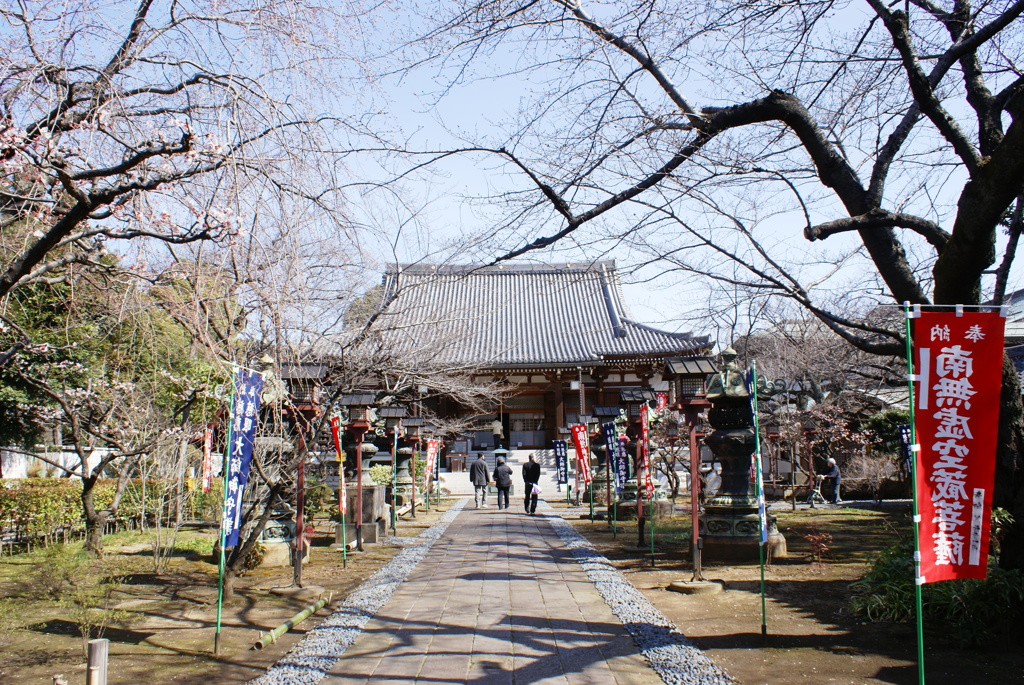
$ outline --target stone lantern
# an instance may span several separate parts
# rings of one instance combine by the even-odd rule
[[[407,430],[413,429],[414,434],[410,439],[412,446],[399,449],[399,468],[396,478],[399,495],[404,497],[406,492],[405,488],[408,488],[409,502],[412,506],[410,515],[415,519],[416,489],[416,478],[423,478],[423,474],[419,473],[413,474],[414,468],[410,468],[410,464],[414,464],[422,449],[422,440],[421,431],[425,431],[427,422],[424,418],[416,417],[411,417],[403,419],[403,427]],[[408,450],[409,459],[402,459],[404,450]]]
[[[709,422],[715,430],[704,440],[722,466],[721,485],[716,495],[708,500],[699,522],[705,553],[721,560],[757,560],[760,541],[760,525],[755,487],[750,478],[751,462],[756,446],[750,399],[743,374],[736,361],[737,354],[731,347],[722,352],[723,365],[721,371],[711,376],[707,388],[707,398],[710,403]],[[769,542],[775,557],[786,556],[785,538],[778,532],[774,516],[768,516]]]
[[[597,444],[593,444],[591,450],[595,458],[594,474],[591,485],[595,504],[611,507],[614,501],[613,486],[613,471],[611,467],[616,447],[616,444],[609,445],[602,441]],[[617,421],[622,413],[618,405],[598,405],[593,407],[592,419],[596,424],[593,431],[588,424],[588,428],[596,442],[603,439],[603,424]],[[611,518],[612,514],[610,510],[607,515]]]

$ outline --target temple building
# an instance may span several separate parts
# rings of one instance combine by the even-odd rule
[[[672,393],[666,362],[709,355],[712,344],[707,336],[663,331],[632,320],[625,306],[614,260],[582,263],[477,265],[397,265],[388,269],[383,278],[383,293],[391,325],[386,326],[388,343],[399,351],[429,350],[431,364],[438,368],[467,369],[479,380],[498,379],[515,387],[493,414],[479,419],[478,430],[465,436],[465,444],[453,447],[456,452],[495,448],[495,435],[504,435],[503,446],[512,450],[546,448],[582,417],[616,414],[639,391]],[[443,403],[433,409],[448,416],[459,414],[463,408]],[[702,371],[714,370],[705,364]]]

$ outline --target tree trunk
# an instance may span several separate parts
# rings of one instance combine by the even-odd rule
[[[258,543],[264,529],[269,520],[272,509],[278,498],[284,485],[279,482],[270,487],[266,501],[263,505],[260,517],[256,524],[250,529],[247,537],[241,544],[231,550],[226,559],[224,574],[224,598],[228,599],[232,597],[234,590],[234,580],[244,569],[245,560]],[[257,505],[254,505],[248,512],[244,512],[241,525],[245,529],[246,522],[250,520]]]
[[[1001,404],[993,502],[993,506],[1006,509],[1014,519],[1001,543],[999,565],[1005,569],[1024,569],[1024,461],[1021,456],[1024,445],[1024,406],[1019,379],[1009,357],[1004,355]]]
[[[229,567],[225,567],[223,578],[223,598],[225,602],[233,597],[235,590],[235,582],[237,578],[236,572]]]
[[[106,511],[97,510],[94,499],[94,491],[96,483],[96,477],[83,478],[81,498],[86,531],[84,549],[98,558],[103,556],[103,547],[102,538],[108,514]]]

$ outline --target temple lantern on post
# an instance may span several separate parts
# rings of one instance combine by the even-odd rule
[[[620,389],[620,404],[626,407],[628,416],[630,423],[638,423],[640,420],[640,407],[646,403],[650,409],[657,407],[658,401],[657,394],[652,390],[647,388]]]
[[[696,428],[700,420],[700,414],[710,407],[706,394],[706,380],[709,375],[718,372],[710,357],[667,358],[664,376],[670,386],[670,407],[683,414],[688,430],[688,439],[690,458],[689,468],[692,528],[691,549],[693,561],[693,577],[691,582],[703,582],[701,567],[701,540],[699,530],[699,513],[701,497],[700,486],[700,453]]]
[[[355,446],[355,464],[357,483],[355,528],[357,549],[363,552],[363,538],[362,534],[363,516],[363,483],[362,450],[363,440],[371,425],[370,418],[370,410],[376,399],[375,395],[371,393],[348,393],[340,395],[337,401],[338,405],[346,408],[349,418],[346,429],[352,433]]]
[[[403,505],[408,501],[411,490],[411,476],[409,472],[409,461],[411,457],[411,450],[404,449],[400,455],[399,441],[403,432],[403,420],[407,414],[406,408],[399,406],[388,406],[378,409],[378,416],[384,419],[386,430],[392,439],[391,456],[391,464],[392,470],[390,488],[390,514],[392,531],[396,531],[397,521],[397,508],[400,500]]]
[[[407,408],[399,406],[388,406],[379,408],[377,412],[378,417],[384,419],[387,433],[393,436],[401,431],[401,427],[404,422],[403,420],[407,415]]]

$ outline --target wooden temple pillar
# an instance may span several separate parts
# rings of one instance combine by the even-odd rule
[[[565,403],[563,381],[561,371],[545,375],[549,383],[544,393],[545,399],[545,416],[553,419],[545,423],[545,449],[549,447],[553,441],[559,438],[558,428],[565,425]]]

